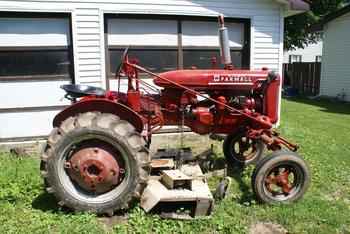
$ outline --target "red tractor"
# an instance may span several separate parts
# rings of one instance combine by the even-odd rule
[[[61,205],[76,210],[110,214],[117,210],[126,209],[134,199],[140,198],[149,176],[151,159],[149,152],[152,134],[166,125],[183,125],[188,127],[194,132],[200,134],[225,135],[223,151],[228,163],[234,166],[244,166],[257,163],[252,179],[253,190],[260,201],[265,203],[290,202],[300,199],[309,185],[310,177],[308,168],[304,160],[296,154],[297,146],[280,137],[273,127],[277,123],[279,115],[278,110],[281,80],[278,75],[265,69],[259,71],[239,70],[233,69],[229,52],[227,30],[224,26],[223,17],[219,17],[219,34],[223,69],[201,70],[197,69],[172,71],[159,74],[153,73],[138,65],[136,61],[128,58],[126,49],[117,72],[119,83],[117,92],[82,85],[67,85],[63,87],[67,93],[66,97],[73,100],[73,104],[57,115],[53,122],[54,129],[48,139],[46,148],[42,156],[41,171],[44,178],[47,191],[54,194]],[[158,89],[139,78],[139,73],[151,74]],[[119,91],[121,76],[127,77],[128,83],[127,93]],[[269,156],[263,157],[265,150],[273,151]],[[157,91],[156,95],[148,90]]]

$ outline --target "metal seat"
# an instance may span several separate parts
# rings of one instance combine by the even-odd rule
[[[96,87],[85,85],[67,84],[69,85],[62,85],[61,88],[66,91],[67,95],[72,98],[79,98],[81,97],[93,95],[94,96],[104,96],[106,92],[104,89]]]

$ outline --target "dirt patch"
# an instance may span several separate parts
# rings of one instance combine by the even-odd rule
[[[285,228],[278,224],[268,223],[261,222],[254,224],[250,227],[249,232],[251,234],[287,234],[288,232]]]
[[[126,224],[128,220],[128,218],[126,214],[124,215],[118,215],[110,217],[102,217],[98,218],[98,221],[103,227],[106,232],[110,232],[116,224],[117,225],[122,224]]]

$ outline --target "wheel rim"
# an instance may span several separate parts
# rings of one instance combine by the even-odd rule
[[[82,188],[90,192],[94,192],[100,194],[110,191],[122,181],[125,172],[124,163],[120,158],[119,152],[118,152],[109,145],[102,142],[98,142],[88,141],[83,145],[72,153],[69,159],[65,164],[66,170],[70,178]]]
[[[243,163],[243,162],[247,162],[252,160],[256,157],[258,153],[257,146],[257,142],[254,141],[244,136],[235,139],[232,141],[230,149],[231,149],[231,155],[237,160]]]
[[[130,179],[130,166],[128,160],[127,153],[124,148],[107,137],[98,134],[78,138],[73,138],[72,142],[63,150],[59,158],[56,169],[58,172],[58,176],[61,184],[69,194],[78,200],[91,203],[103,203],[116,199],[125,190]],[[109,175],[108,172],[114,173]],[[80,160],[79,165],[77,162]]]
[[[293,162],[284,162],[270,168],[267,172],[264,177],[263,183],[264,191],[269,198],[276,201],[285,201],[289,200],[297,195],[300,191],[302,187],[304,179],[304,175],[302,169],[298,165]]]

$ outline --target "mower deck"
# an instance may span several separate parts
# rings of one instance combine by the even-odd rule
[[[169,158],[153,159],[151,165],[151,169],[154,174],[148,181],[147,185],[141,197],[141,207],[147,212],[154,212],[159,213],[163,218],[184,219],[191,219],[198,217],[209,216],[212,210],[214,201],[213,196],[209,188],[205,177],[199,165],[195,162],[190,162],[176,167],[175,165],[177,164],[171,154],[168,154]],[[178,150],[171,149],[166,151],[167,153],[172,152],[173,154],[178,155]],[[188,151],[187,156],[190,154]]]

